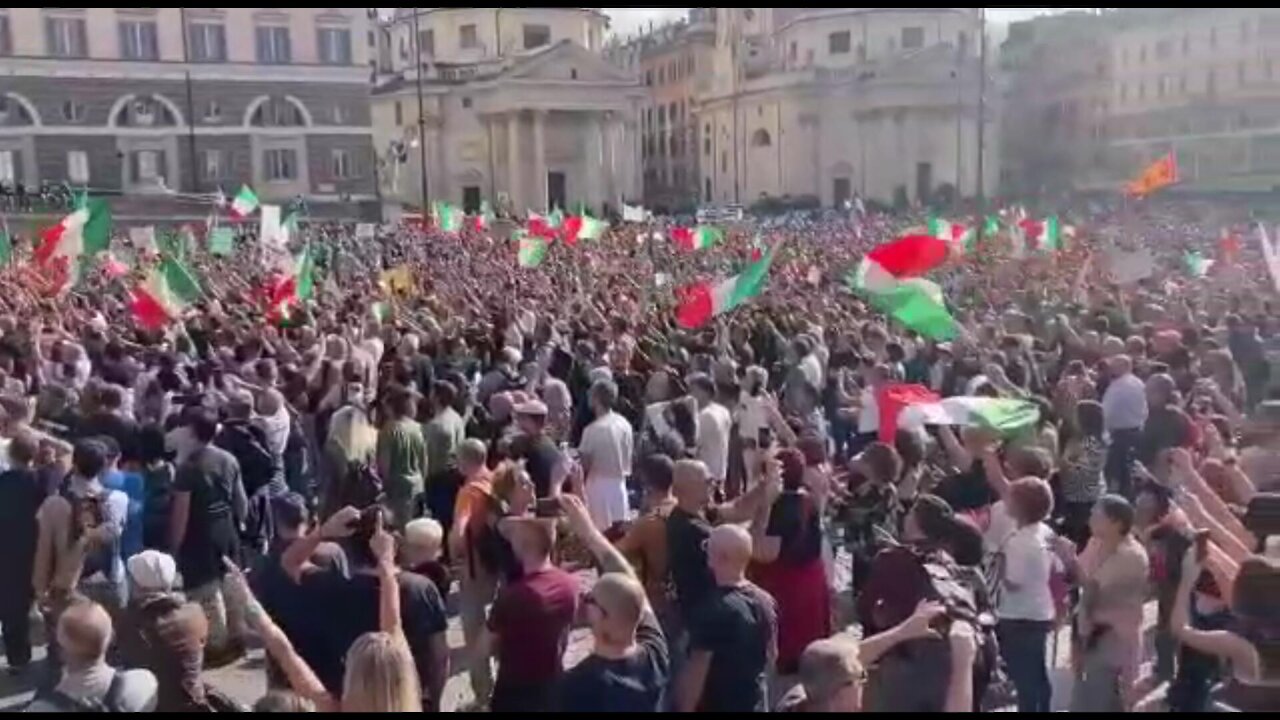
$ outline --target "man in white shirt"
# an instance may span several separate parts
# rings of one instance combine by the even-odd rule
[[[707,466],[712,482],[723,484],[727,477],[729,454],[729,443],[733,420],[730,411],[722,405],[716,402],[716,390],[714,382],[707,374],[696,374],[687,379],[690,393],[698,405],[698,441],[697,458]]]
[[[605,531],[629,518],[630,511],[626,483],[631,471],[634,442],[633,429],[627,420],[613,411],[618,399],[618,388],[612,381],[603,381],[593,384],[590,393],[591,407],[596,420],[585,429],[579,449],[585,485],[584,490],[590,515],[598,528]]]
[[[1103,397],[1104,422],[1111,439],[1105,470],[1111,492],[1129,498],[1133,498],[1132,479],[1132,467],[1142,435],[1143,428],[1148,418],[1149,410],[1145,383],[1134,374],[1132,359],[1126,355],[1117,355],[1108,360],[1108,368],[1113,379]]]

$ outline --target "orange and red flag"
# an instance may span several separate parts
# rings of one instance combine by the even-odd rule
[[[1126,194],[1133,197],[1146,197],[1180,182],[1180,177],[1176,154],[1171,152],[1150,166],[1136,179],[1126,186]]]

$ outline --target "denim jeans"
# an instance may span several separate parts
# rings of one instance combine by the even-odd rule
[[[1047,669],[1048,642],[1054,626],[1051,622],[1003,620],[996,626],[1002,658],[1005,662],[1010,679],[1016,688],[1019,713],[1048,713],[1052,711],[1052,688]]]

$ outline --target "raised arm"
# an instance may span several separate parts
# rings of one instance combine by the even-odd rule
[[[949,426],[940,426],[938,430],[939,439],[950,460],[957,470],[963,471],[969,469],[974,461],[974,457],[963,445]]]
[[[1193,592],[1202,572],[1201,559],[1197,557],[1197,551],[1193,548],[1187,552],[1184,560],[1181,580],[1170,621],[1170,631],[1175,639],[1190,648],[1232,664],[1238,676],[1245,680],[1259,678],[1260,663],[1257,652],[1249,642],[1229,631],[1207,632],[1194,629],[1191,622],[1191,604]]]
[[[378,519],[379,527],[370,541],[370,549],[377,561],[377,569],[379,580],[379,621],[380,631],[401,642],[405,641],[402,618],[398,569],[395,564],[395,539],[381,526],[382,520]]]
[[[246,619],[249,625],[258,635],[266,652],[280,667],[289,681],[291,689],[298,695],[314,703],[318,712],[327,713],[337,712],[341,705],[326,689],[312,669],[299,655],[284,632],[277,626],[253,595],[243,574],[239,569],[227,561],[229,570],[225,582],[230,601],[245,609]]]
[[[323,542],[350,537],[355,529],[355,525],[360,518],[361,511],[348,507],[337,512],[319,528],[293,543],[282,556],[281,562],[283,570],[296,583],[300,581],[303,570]]]

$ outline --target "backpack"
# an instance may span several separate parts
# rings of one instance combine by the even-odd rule
[[[505,579],[514,568],[513,550],[498,529],[498,524],[507,513],[502,501],[486,493],[483,517],[473,521],[468,529],[467,548],[467,559],[469,569],[474,577],[478,569],[482,569],[493,576]]]
[[[913,586],[920,589],[920,598],[901,598],[910,608],[885,608],[887,615],[909,617],[920,602],[935,602],[945,606],[950,622],[967,622],[975,628],[979,650],[974,665],[974,701],[980,708],[999,707],[1005,700],[1007,685],[1002,670],[992,608],[981,573],[958,566],[946,552],[923,552],[907,547],[898,547],[884,552],[906,554],[916,575]],[[950,676],[950,652],[946,641],[925,639],[904,643],[882,659],[875,674],[872,712],[941,712]]]
[[[120,671],[115,671],[106,694],[100,699],[78,699],[72,698],[56,690],[38,693],[32,704],[41,703],[47,704],[54,708],[61,713],[73,714],[88,713],[121,713],[126,712],[121,703],[124,690],[124,674]]]

